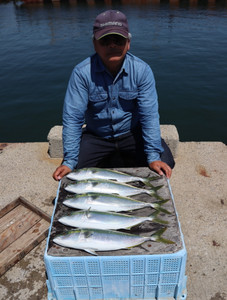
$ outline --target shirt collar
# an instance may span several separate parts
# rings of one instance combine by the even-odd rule
[[[101,59],[97,53],[95,54],[96,58],[96,66],[95,71],[98,72],[104,72],[105,71],[105,67],[104,64],[103,64]]]
[[[124,72],[127,76],[129,72],[129,59],[128,54],[127,52],[121,69],[121,72]]]

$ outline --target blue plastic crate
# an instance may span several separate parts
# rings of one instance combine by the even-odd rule
[[[186,251],[182,233],[180,228],[180,233],[183,246],[181,250],[171,254],[141,255],[107,256],[54,256],[48,255],[48,247],[54,215],[57,203],[56,201],[49,232],[44,258],[48,278],[47,283],[49,300],[90,300],[97,299],[114,300],[139,299],[162,300],[172,299],[181,300],[185,300],[187,296],[186,287],[187,276],[185,274],[187,253]],[[168,182],[170,192],[173,200],[171,188]]]

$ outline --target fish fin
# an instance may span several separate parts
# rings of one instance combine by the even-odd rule
[[[93,200],[97,199],[98,197],[98,195],[92,195],[91,198]]]
[[[86,218],[89,218],[89,214],[91,209],[91,207],[90,207],[86,210],[85,211]]]
[[[94,250],[90,249],[87,249],[87,248],[83,250],[93,255],[98,256],[98,255]]]
[[[91,230],[87,229],[81,229],[81,234],[83,234],[85,238],[88,238],[92,236],[93,234],[93,232]]]
[[[151,240],[158,242],[160,242],[168,244],[174,244],[174,242],[170,240],[166,239],[160,236],[166,231],[167,227],[163,227],[165,228],[162,228],[156,232],[151,236]]]

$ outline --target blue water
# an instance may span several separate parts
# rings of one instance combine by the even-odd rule
[[[51,127],[61,123],[62,106],[67,83],[73,66],[94,52],[91,38],[92,32],[92,26],[95,16],[103,10],[111,8],[122,10],[128,17],[132,38],[130,51],[146,61],[154,71],[159,98],[160,116],[160,124],[173,124],[177,127],[181,141],[221,141],[227,144],[226,124],[227,112],[227,5],[226,1],[213,2],[199,1],[196,6],[187,1],[179,1],[174,5],[166,1],[159,4],[130,4],[124,5],[119,1],[114,5],[106,5],[103,1],[89,6],[86,1],[74,5],[65,3],[20,5],[16,5],[12,2],[0,3],[0,142],[22,142],[45,141]]]

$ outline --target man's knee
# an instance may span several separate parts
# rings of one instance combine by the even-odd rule
[[[166,163],[172,168],[170,169],[173,169],[175,165],[175,163],[172,153],[170,149],[164,140],[165,139],[161,139],[162,146],[164,150],[164,151],[161,155],[161,160]]]

